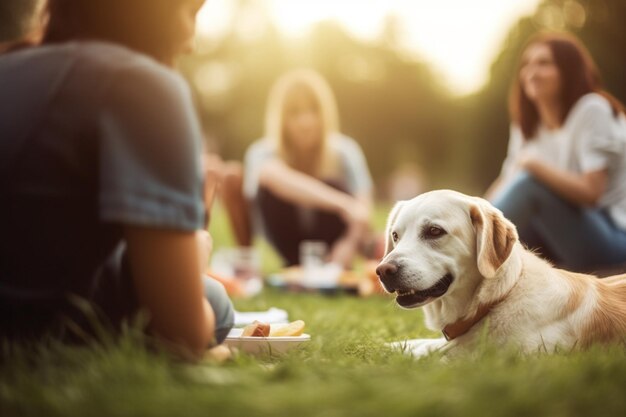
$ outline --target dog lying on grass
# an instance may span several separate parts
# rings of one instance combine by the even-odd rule
[[[444,337],[437,339],[419,339],[391,344],[405,349],[415,357],[437,351],[452,353],[471,350],[482,334],[498,345],[517,346],[524,352],[547,350],[583,348],[595,343],[612,343],[623,340],[626,335],[626,275],[600,279],[590,275],[579,274],[557,269],[525,248],[520,242],[514,225],[486,200],[447,190],[438,190],[421,195],[411,200],[397,203],[390,213],[387,223],[385,256],[376,271],[386,291],[396,294],[396,302],[405,309],[424,307],[427,328],[443,332]]]

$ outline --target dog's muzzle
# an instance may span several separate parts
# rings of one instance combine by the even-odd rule
[[[393,263],[381,263],[376,269],[376,273],[384,287],[388,292],[392,293],[396,291],[397,279],[399,269],[397,265]]]
[[[423,290],[405,287],[399,280],[399,269],[398,265],[391,263],[383,263],[378,266],[376,272],[384,287],[389,293],[397,293],[396,301],[400,306],[408,308],[421,305],[429,300],[443,296],[448,290],[454,279],[453,275],[449,273],[445,275],[431,287]]]

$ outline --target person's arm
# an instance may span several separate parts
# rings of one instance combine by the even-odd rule
[[[169,343],[175,348],[182,347],[181,354],[195,359],[200,358],[213,341],[215,326],[214,314],[204,295],[201,279],[199,246],[196,234],[192,232],[181,232],[131,226],[125,226],[125,236],[128,246],[129,260],[133,279],[140,305],[149,312],[149,329],[153,334]]]
[[[524,141],[522,133],[519,127],[515,125],[511,125],[510,129],[508,146],[507,147],[507,154],[503,162],[499,175],[491,184],[485,193],[484,198],[489,201],[492,201],[503,188],[507,185],[515,171],[519,168],[516,163],[524,147]]]
[[[577,174],[564,171],[553,167],[535,159],[529,158],[520,160],[520,167],[526,170],[539,181],[544,184],[562,198],[577,206],[592,207],[596,205],[601,197],[604,193],[608,182],[608,173],[606,169],[597,170],[581,174]]]
[[[367,246],[368,235],[371,233],[370,216],[373,204],[373,184],[364,152],[355,140],[347,137],[340,137],[336,143],[341,163],[345,170],[345,176],[344,180],[356,199],[364,209],[360,217],[349,223],[343,236],[336,241],[331,249],[330,258],[331,262],[339,263],[346,268],[350,267],[355,256]]]
[[[517,162],[520,168],[525,169],[539,181],[544,184],[564,199],[578,206],[589,207],[596,206],[606,190],[609,179],[609,168],[613,159],[622,157],[622,148],[620,140],[616,140],[614,130],[616,121],[609,103],[603,97],[593,94],[584,97],[569,117],[568,122],[568,131],[573,136],[569,139],[575,142],[573,157],[580,168],[580,173],[563,171],[545,163],[527,154],[521,154]]]
[[[201,274],[201,252],[197,231],[204,227],[205,214],[203,198],[203,171],[201,165],[201,127],[196,117],[190,90],[181,76],[151,61],[127,58],[111,76],[111,81],[103,95],[97,121],[100,135],[99,146],[99,215],[102,222],[123,225],[124,239],[127,243],[131,275],[138,297],[139,308],[147,310],[150,319],[149,330],[176,352],[198,359],[212,343],[216,326],[214,312],[205,298]],[[207,235],[202,244],[206,256],[210,242]]]
[[[260,170],[259,183],[281,198],[301,206],[314,208],[339,214],[343,218],[350,224],[368,222],[370,207],[358,199],[336,189],[312,177],[292,169],[283,162],[277,159],[272,159],[264,163]]]
[[[338,239],[332,246],[330,253],[329,261],[342,265],[346,268],[350,267],[365,237],[370,230],[369,217],[372,205],[372,197],[371,192],[364,192],[354,197],[366,208],[367,217],[361,221],[349,223],[343,236]]]

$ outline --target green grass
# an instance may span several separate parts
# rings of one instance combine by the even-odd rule
[[[258,297],[236,302],[239,310],[263,310],[273,306],[285,308],[293,319],[304,319],[312,341],[280,358],[239,356],[229,363],[191,365],[174,361],[162,354],[147,352],[132,333],[115,343],[89,348],[50,346],[33,351],[20,348],[0,365],[0,416],[22,415],[41,416],[310,416],[590,416],[624,415],[626,411],[626,353],[623,348],[595,349],[582,352],[521,356],[511,351],[499,352],[485,345],[471,358],[460,358],[445,362],[434,356],[418,362],[386,348],[383,343],[410,337],[438,336],[424,329],[422,312],[401,310],[387,297],[360,299],[349,296],[327,297],[309,294],[291,294],[268,290]]]

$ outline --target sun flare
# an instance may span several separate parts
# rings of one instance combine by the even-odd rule
[[[365,39],[375,39],[380,33],[388,17],[394,16],[400,24],[401,46],[420,59],[429,61],[454,93],[461,94],[470,93],[480,88],[487,79],[489,66],[507,31],[516,20],[533,12],[540,0],[366,0],[320,0],[313,2],[301,0],[256,0],[259,10],[268,15],[285,36],[294,37],[304,36],[314,24],[326,20],[337,21],[355,36]],[[209,0],[198,17],[199,31],[208,36],[217,36],[227,30],[229,24],[249,26],[255,21],[248,16],[243,15],[244,22],[233,22],[233,0]]]

